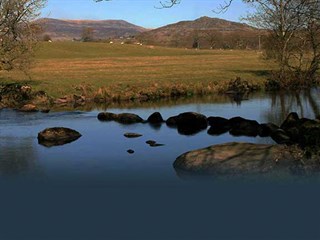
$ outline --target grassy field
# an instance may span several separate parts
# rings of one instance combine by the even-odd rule
[[[0,72],[1,82],[26,82],[37,90],[43,90],[53,97],[59,97],[72,94],[83,94],[90,97],[99,95],[115,98],[128,98],[157,93],[161,97],[174,89],[197,94],[215,92],[224,87],[226,82],[238,76],[249,81],[262,85],[265,80],[265,74],[269,66],[263,61],[258,53],[254,51],[234,51],[177,49],[147,46],[95,43],[65,42],[57,42],[55,43],[43,43],[38,46],[33,66],[29,71],[30,79],[24,74],[20,72]]]

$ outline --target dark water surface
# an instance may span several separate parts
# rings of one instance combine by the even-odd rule
[[[146,124],[137,124],[126,126],[111,122],[99,122],[96,117],[99,112],[105,110],[116,113],[129,112],[138,114],[145,119],[153,112],[160,111],[165,119],[185,111],[194,111],[210,116],[219,116],[229,118],[237,116],[256,120],[261,123],[268,122],[280,124],[290,111],[297,111],[301,117],[315,118],[320,112],[319,90],[315,89],[310,91],[278,94],[257,94],[239,104],[234,103],[227,97],[212,97],[152,103],[103,106],[88,106],[70,111],[63,109],[56,109],[48,114],[39,113],[33,114],[22,113],[11,110],[0,110],[0,186],[2,191],[0,203],[0,239],[173,239],[320,239],[320,195],[318,175],[308,176],[281,174],[240,177],[202,177],[182,176],[176,172],[172,166],[175,159],[184,152],[216,144],[234,141],[241,141],[259,143],[274,143],[271,138],[232,137],[228,133],[220,136],[211,136],[204,131],[192,136],[180,135],[176,130],[163,125],[158,129]],[[68,127],[78,131],[83,135],[78,141],[58,147],[47,148],[38,144],[37,135],[43,129],[57,126]],[[127,139],[122,135],[127,132],[141,133],[143,137],[135,139]],[[161,147],[153,148],[146,144],[146,140],[154,140],[165,145]],[[131,155],[127,153],[128,148],[136,152]]]

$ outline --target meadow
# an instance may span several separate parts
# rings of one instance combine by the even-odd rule
[[[0,72],[1,81],[7,83],[16,82],[29,84],[36,90],[44,90],[51,96],[55,98],[73,94],[84,95],[88,97],[103,97],[115,99],[130,99],[145,97],[165,97],[173,94],[192,95],[214,93],[222,90],[228,81],[238,76],[250,82],[263,86],[266,79],[266,74],[270,67],[256,51],[242,50],[207,50],[181,49],[123,44],[68,42],[54,42],[52,43],[41,43],[37,48],[32,66],[28,71],[27,75],[22,72]]]

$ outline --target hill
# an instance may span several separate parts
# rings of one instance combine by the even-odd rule
[[[100,39],[115,38],[131,36],[146,31],[144,28],[127,22],[123,20],[67,20],[63,20],[47,18],[41,18],[35,22],[40,25],[43,31],[42,35],[48,35],[54,40],[65,40],[80,39],[85,28],[86,29],[92,29],[92,35],[94,39]]]
[[[257,42],[258,36],[258,29],[252,27],[246,24],[224,20],[222,19],[206,17],[202,17],[193,21],[183,21],[139,34],[137,38],[141,41],[147,44],[167,46],[178,47],[191,47],[195,44],[199,45],[203,48],[245,48],[257,46],[257,43],[253,44],[253,42],[249,43],[251,41]]]

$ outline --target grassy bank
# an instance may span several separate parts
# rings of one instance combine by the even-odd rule
[[[20,72],[0,72],[1,82],[27,82],[36,90],[43,90],[53,97],[59,97],[72,94],[81,94],[91,97],[105,97],[126,99],[131,97],[152,96],[164,96],[169,95],[176,91],[189,94],[193,94],[215,92],[224,87],[226,82],[238,76],[259,85],[263,85],[268,68],[256,51],[193,50],[189,49],[176,49],[146,46],[97,43],[62,42],[42,43],[37,49],[33,67],[29,71],[30,79],[24,74]]]

